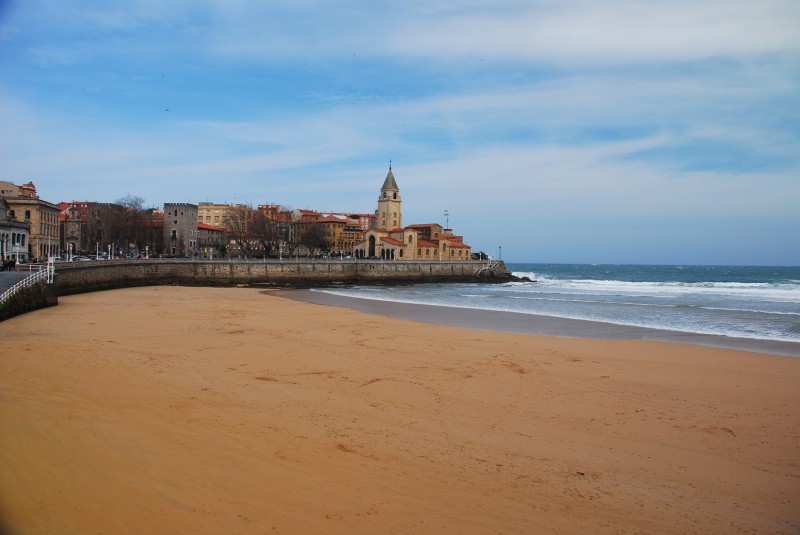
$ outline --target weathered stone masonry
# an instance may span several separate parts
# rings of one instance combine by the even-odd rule
[[[451,282],[506,281],[512,277],[502,262],[489,266],[484,262],[438,262],[368,261],[304,260],[264,261],[151,259],[62,264],[57,265],[55,282],[55,294],[64,295],[127,287],[157,285],[224,286],[249,285],[287,287],[305,287],[348,284],[403,284],[429,282]]]

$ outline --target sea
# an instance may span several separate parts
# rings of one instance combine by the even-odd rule
[[[800,343],[800,267],[560,264],[506,263],[506,267],[520,278],[527,277],[532,282],[512,282],[497,284],[422,284],[403,286],[368,286],[319,290],[331,294],[360,299],[515,313],[599,322],[611,325],[655,329],[663,331],[780,342]]]

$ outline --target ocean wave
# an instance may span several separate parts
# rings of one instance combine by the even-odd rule
[[[787,316],[796,316],[800,317],[800,312],[790,312],[760,309],[746,308],[717,307],[683,303],[663,303],[620,301],[589,299],[574,299],[550,297],[516,296],[508,295],[501,298],[515,300],[581,304],[583,303],[616,306],[626,306],[664,308],[699,310],[718,311],[738,313],[750,313]]]
[[[632,316],[621,318],[581,313],[574,311],[570,312],[549,310],[545,311],[526,310],[507,306],[497,306],[498,300],[487,301],[483,300],[466,303],[455,303],[442,296],[433,299],[430,293],[420,293],[416,298],[407,298],[395,293],[381,292],[362,293],[358,290],[338,289],[323,289],[319,291],[331,294],[362,299],[420,305],[514,313],[536,316],[545,316],[566,319],[606,323],[614,325],[644,328],[684,333],[689,333],[797,343],[800,342],[800,334],[793,334],[775,330],[766,321],[759,324],[723,322],[724,326],[717,322],[699,323],[683,316],[677,317],[662,315],[655,319]],[[753,313],[764,313],[758,310]]]
[[[565,279],[538,277],[536,283],[520,282],[508,283],[514,289],[543,287],[565,289],[573,292],[581,290],[588,293],[606,292],[612,294],[630,294],[635,293],[641,297],[681,295],[694,293],[712,295],[732,295],[740,297],[751,297],[769,301],[787,302],[800,304],[800,284],[793,281],[782,281],[777,283],[715,282],[636,281],[581,279]],[[534,274],[514,272],[515,276],[529,276]]]

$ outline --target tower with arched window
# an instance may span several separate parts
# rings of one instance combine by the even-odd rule
[[[378,201],[377,218],[377,224],[379,228],[390,230],[402,228],[402,202],[399,190],[390,165],[388,173],[382,187]]]

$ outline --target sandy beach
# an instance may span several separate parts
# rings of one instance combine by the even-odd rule
[[[799,533],[800,525],[800,359],[718,348],[640,340],[590,340],[472,330],[365,314],[353,310],[295,301],[258,289],[147,287],[62,297],[58,306],[0,322],[0,534],[170,533]]]

